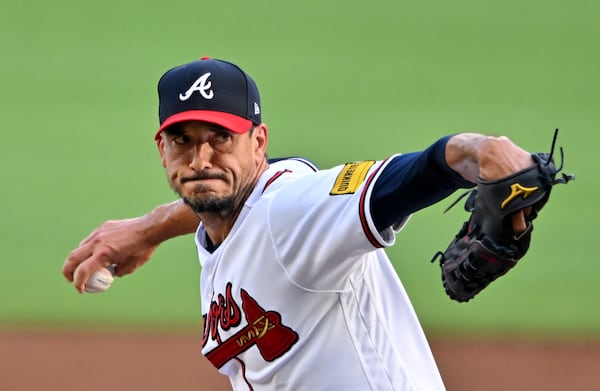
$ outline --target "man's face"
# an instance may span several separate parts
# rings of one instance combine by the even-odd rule
[[[171,186],[196,213],[217,213],[225,216],[233,213],[240,207],[252,190],[259,174],[259,169],[265,157],[267,138],[266,127],[259,125],[251,132],[243,134],[236,134],[216,125],[199,121],[190,121],[174,125],[164,131],[158,143],[159,152]]]

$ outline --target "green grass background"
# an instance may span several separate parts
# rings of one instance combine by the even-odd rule
[[[548,151],[553,130],[560,127],[559,144],[564,146],[566,171],[577,174],[575,183],[554,189],[552,200],[537,221],[531,251],[517,267],[468,304],[453,303],[444,295],[437,265],[428,263],[435,251],[445,248],[467,215],[458,207],[445,215],[441,213],[453,198],[415,215],[389,252],[425,326],[431,333],[585,337],[600,337],[597,236],[600,100],[599,3],[590,0],[426,1],[379,0],[366,2],[326,1],[116,1],[32,1],[0,3],[0,116],[3,136],[0,145],[0,244],[0,327],[63,327],[73,329],[197,329],[200,323],[198,284],[199,269],[191,236],[163,244],[152,261],[134,274],[116,281],[110,291],[99,295],[78,295],[59,273],[64,259],[91,230],[106,220],[142,215],[158,204],[175,199],[167,185],[153,141],[157,120],[156,81],[167,68],[207,55],[236,62],[252,75],[261,88],[264,120],[270,125],[270,156],[303,155],[326,167],[352,160],[371,159],[421,149],[447,133],[465,130],[507,135],[529,151]]]

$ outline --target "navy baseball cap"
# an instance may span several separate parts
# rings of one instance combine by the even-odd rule
[[[261,123],[261,110],[259,92],[254,80],[237,66],[229,62],[203,57],[202,59],[178,66],[167,71],[160,79],[158,85],[160,127],[155,136],[156,141],[164,129],[176,123],[194,120],[210,122],[222,126],[235,133],[245,133],[251,129],[253,124],[257,125]]]

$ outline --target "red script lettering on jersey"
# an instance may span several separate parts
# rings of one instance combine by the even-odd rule
[[[209,337],[220,344],[221,342],[219,333],[219,329],[226,331],[239,325],[241,320],[241,312],[239,307],[235,301],[232,294],[232,283],[227,283],[225,295],[219,294],[216,301],[212,301],[208,313],[203,315],[204,331],[202,346],[205,346]]]

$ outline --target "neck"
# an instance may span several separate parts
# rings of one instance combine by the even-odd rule
[[[207,234],[215,248],[223,242],[230,232],[251,193],[254,189],[261,175],[268,167],[266,160],[260,166],[254,179],[249,185],[240,190],[235,202],[235,207],[233,210],[226,213],[200,213],[198,214],[203,224]]]

